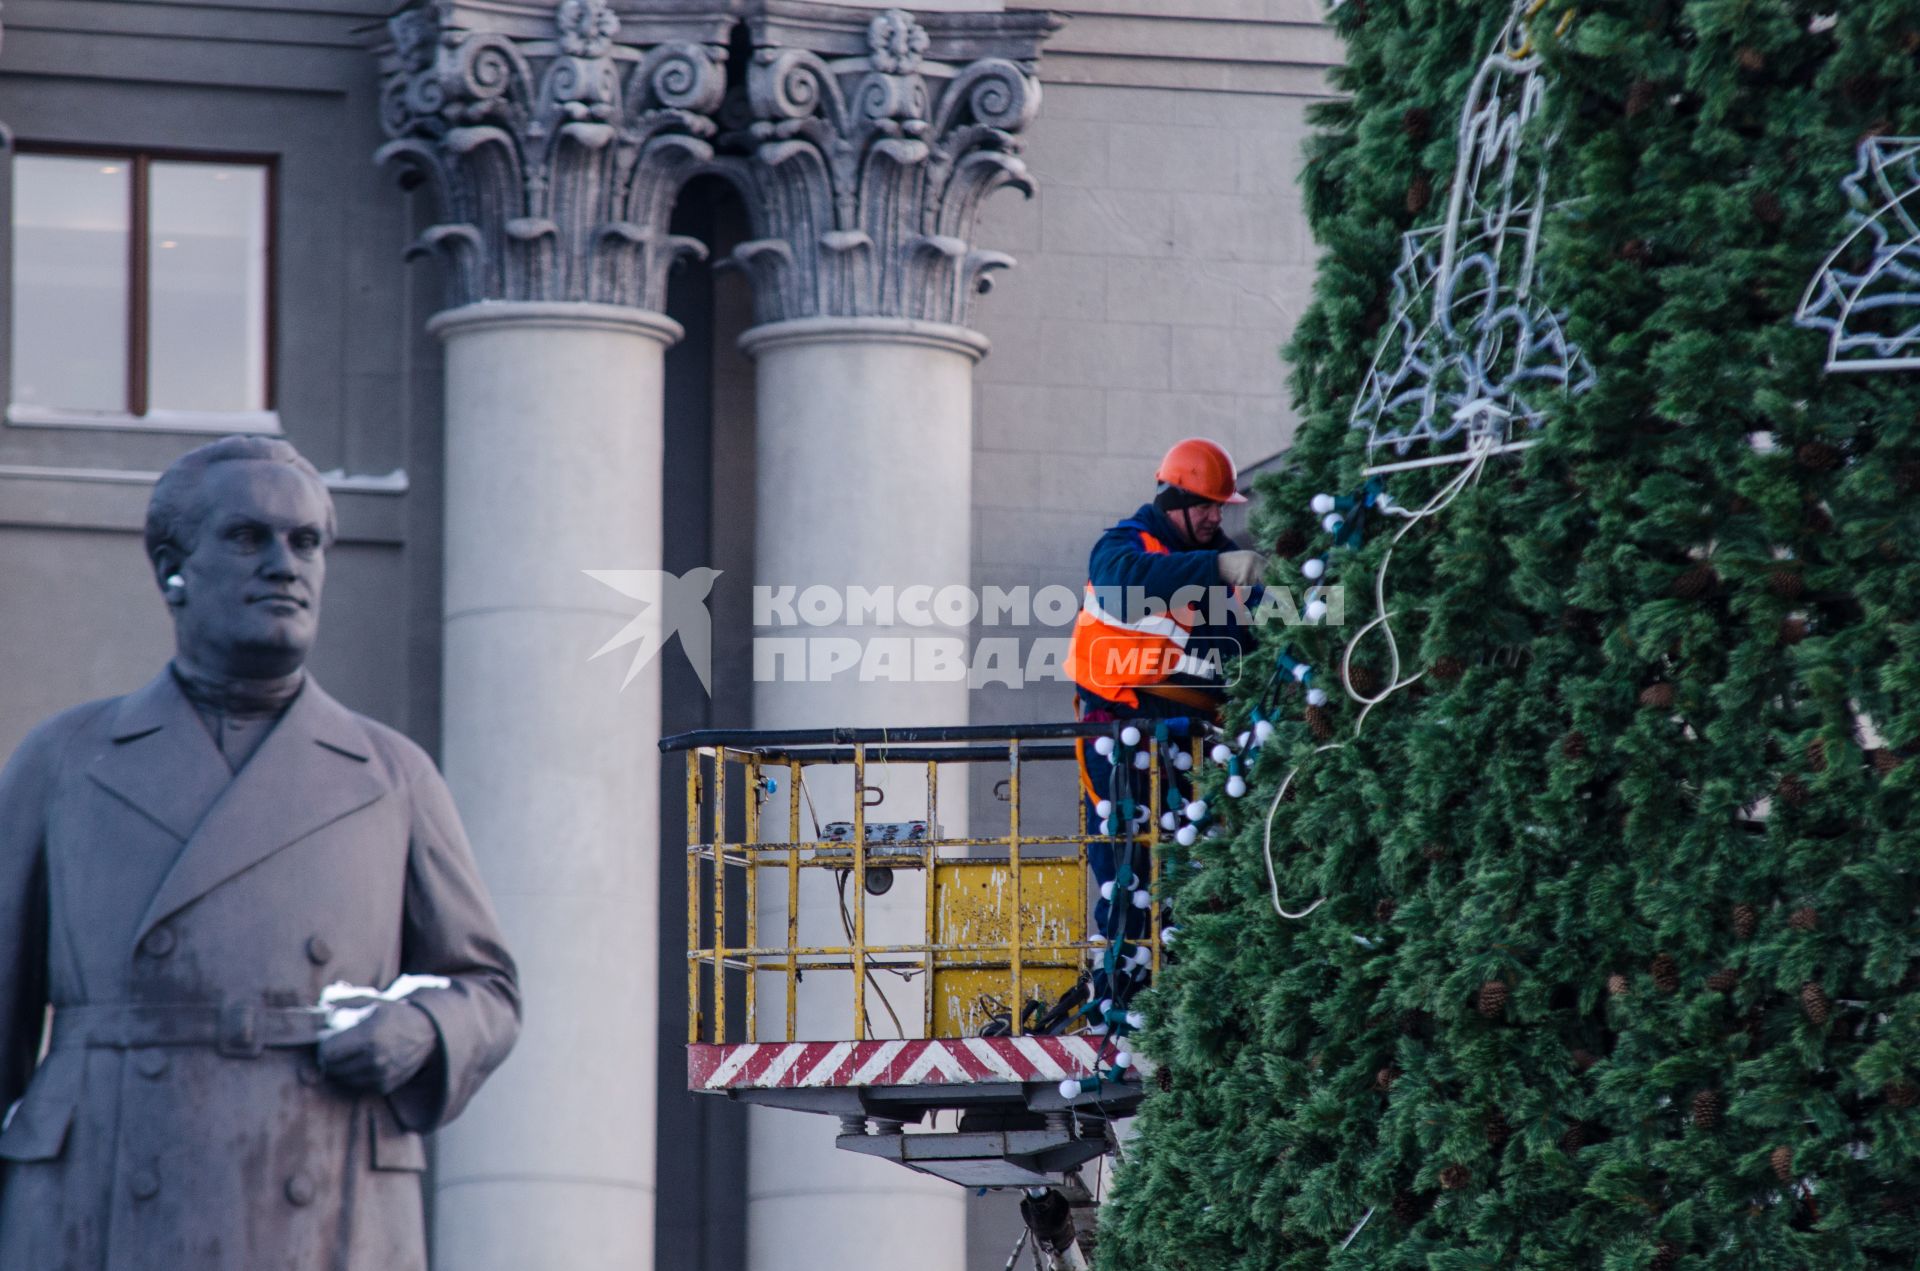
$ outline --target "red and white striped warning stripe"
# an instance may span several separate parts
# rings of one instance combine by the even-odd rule
[[[1097,1062],[1111,1062],[1111,1054],[1100,1056],[1093,1037],[1022,1036],[1016,1037],[874,1041],[695,1044],[689,1046],[689,1089],[704,1090],[1050,1082],[1092,1074]]]

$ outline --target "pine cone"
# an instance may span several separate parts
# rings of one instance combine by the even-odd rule
[[[1492,1019],[1503,1014],[1510,995],[1509,985],[1499,980],[1489,980],[1482,984],[1477,992],[1476,1009],[1485,1018]]]
[[[1816,909],[1810,906],[1803,906],[1793,911],[1788,920],[1789,926],[1796,931],[1808,932],[1818,929],[1818,914]]]
[[[1471,1170],[1463,1164],[1453,1164],[1441,1169],[1439,1176],[1439,1182],[1443,1189],[1450,1191],[1462,1190],[1472,1182]]]
[[[1162,1064],[1156,1071],[1156,1082],[1160,1091],[1165,1094],[1171,1091],[1174,1083],[1172,1070],[1170,1065]]]
[[[1397,909],[1396,902],[1390,898],[1383,898],[1377,903],[1375,911],[1376,922],[1387,923],[1393,919]]]
[[[1399,1191],[1394,1196],[1392,1202],[1392,1210],[1396,1219],[1405,1226],[1411,1226],[1417,1223],[1424,1214],[1425,1205],[1413,1192]]]
[[[1912,1108],[1920,1103],[1920,1088],[1904,1079],[1887,1084],[1883,1089],[1883,1098],[1892,1107],[1903,1110]]]
[[[1718,993],[1724,993],[1729,992],[1737,986],[1740,976],[1738,970],[1731,968],[1724,968],[1707,977],[1706,984],[1709,990]]]
[[[1403,113],[1402,120],[1403,131],[1407,137],[1416,143],[1424,142],[1430,137],[1432,118],[1430,110],[1421,106],[1408,107]]]
[[[1630,984],[1628,979],[1624,974],[1615,973],[1608,976],[1607,988],[1610,995],[1617,997],[1628,995],[1630,989]]]
[[[1432,182],[1425,172],[1415,173],[1407,188],[1404,201],[1406,210],[1410,215],[1418,216],[1427,207],[1432,195]]]
[[[1662,1242],[1648,1264],[1648,1271],[1670,1271],[1677,1266],[1680,1255],[1678,1248],[1669,1242]]]
[[[1757,927],[1758,913],[1753,905],[1745,903],[1735,904],[1732,913],[1732,925],[1736,937],[1741,940],[1746,940],[1752,936]]]
[[[1652,261],[1654,253],[1649,243],[1640,237],[1623,241],[1615,250],[1615,254],[1619,259],[1638,266],[1644,267]]]
[[[1626,116],[1632,118],[1644,112],[1657,103],[1660,93],[1659,86],[1651,81],[1641,80],[1630,85],[1626,95],[1623,108]]]
[[[1390,1065],[1380,1068],[1376,1073],[1373,1086],[1378,1093],[1389,1093],[1401,1075],[1400,1070]]]
[[[1486,1138],[1491,1151],[1497,1154],[1511,1137],[1511,1127],[1503,1112],[1496,1110],[1488,1114],[1485,1125]]]
[[[1899,758],[1890,749],[1882,748],[1876,748],[1867,752],[1867,756],[1874,770],[1882,776],[1890,775],[1899,765]]]
[[[1588,750],[1586,738],[1583,733],[1576,730],[1567,732],[1560,740],[1560,749],[1563,756],[1568,759],[1579,759],[1585,757]]]
[[[1782,643],[1789,645],[1797,644],[1805,639],[1809,633],[1809,625],[1805,617],[1793,616],[1782,620],[1779,629],[1779,636]]]
[[[1568,1154],[1577,1153],[1589,1144],[1589,1133],[1584,1123],[1576,1122],[1563,1133],[1558,1142],[1560,1150]]]
[[[1803,807],[1812,799],[1811,791],[1797,775],[1789,773],[1781,777],[1775,792],[1779,800],[1784,804],[1791,807]]]
[[[1784,567],[1775,567],[1768,573],[1768,589],[1773,595],[1789,601],[1797,599],[1805,593],[1804,580],[1797,571]]]
[[[1805,753],[1810,769],[1815,772],[1825,772],[1828,766],[1826,740],[1820,737],[1815,737],[1808,742],[1805,748]]]
[[[1701,1130],[1711,1130],[1716,1126],[1721,1112],[1721,1100],[1719,1094],[1712,1090],[1701,1090],[1692,1099],[1692,1120],[1695,1127]]]
[[[1639,698],[1640,705],[1647,708],[1661,710],[1671,709],[1676,699],[1676,691],[1673,684],[1663,682],[1650,685],[1641,691]]]
[[[1792,1165],[1792,1150],[1786,1146],[1780,1146],[1773,1149],[1769,1156],[1770,1165],[1774,1174],[1781,1182],[1790,1183],[1795,1180]]]
[[[1326,707],[1311,705],[1305,708],[1305,720],[1311,733],[1316,740],[1323,741],[1329,740],[1335,732],[1330,711]]]
[[[1584,1072],[1591,1070],[1598,1062],[1598,1057],[1586,1049],[1576,1047],[1571,1050],[1570,1056],[1577,1071]]]
[[[1356,664],[1348,668],[1346,676],[1348,685],[1354,693],[1364,698],[1370,698],[1376,695],[1379,688],[1378,676],[1368,667]]]
[[[1663,993],[1675,993],[1680,985],[1680,977],[1677,964],[1673,958],[1666,954],[1660,954],[1653,959],[1649,968],[1655,987]]]
[[[1765,69],[1767,62],[1765,53],[1750,45],[1746,45],[1737,50],[1736,59],[1740,68],[1745,71],[1756,74]]]
[[[1784,209],[1776,193],[1771,190],[1761,190],[1752,197],[1751,208],[1756,220],[1767,227],[1777,227],[1784,219]]]
[[[1803,469],[1816,472],[1830,471],[1840,467],[1844,460],[1844,452],[1839,448],[1823,441],[1809,441],[1801,444],[1795,451],[1795,461]]]
[[[1465,660],[1453,655],[1442,655],[1433,662],[1431,672],[1434,678],[1442,682],[1453,682],[1461,678],[1466,668]]]
[[[1273,547],[1274,556],[1281,558],[1296,558],[1308,545],[1308,540],[1299,530],[1289,527],[1281,532],[1276,538]]]
[[[1810,1022],[1817,1026],[1824,1026],[1830,1018],[1832,1006],[1831,1001],[1823,987],[1818,981],[1809,981],[1802,986],[1799,996],[1802,1008]]]
[[[1670,582],[1668,590],[1670,596],[1685,600],[1693,600],[1710,594],[1718,584],[1717,572],[1708,564],[1701,562],[1690,567],[1679,574]]]

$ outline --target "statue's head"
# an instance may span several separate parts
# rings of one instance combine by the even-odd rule
[[[288,443],[274,439],[234,436],[195,449],[177,459],[156,482],[145,520],[145,547],[175,625],[177,651],[192,665],[207,672],[243,678],[272,678],[290,674],[303,664],[317,633],[326,549],[334,542],[336,523],[331,496],[317,470]]]

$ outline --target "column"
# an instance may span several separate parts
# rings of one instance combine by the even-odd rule
[[[461,1119],[438,1135],[433,1184],[435,1264],[464,1271],[645,1271],[652,1267],[659,966],[656,962],[660,695],[657,667],[628,668],[636,646],[592,659],[642,606],[584,571],[661,569],[663,352],[681,333],[660,311],[672,258],[697,246],[669,238],[666,219],[684,175],[711,156],[709,121],[724,86],[722,48],[683,41],[641,48],[619,42],[621,22],[602,0],[569,0],[553,9],[435,3],[391,19],[383,104],[390,141],[380,154],[429,187],[439,219],[416,245],[444,261],[450,302],[428,325],[445,344],[445,528],[443,764],[521,969],[526,1022],[518,1048]]]
[[[741,340],[757,364],[756,582],[772,587],[892,588],[896,599],[972,584],[972,370],[988,346],[967,324],[973,298],[1011,258],[970,245],[979,204],[999,187],[1029,188],[1015,139],[1040,104],[1032,60],[1052,21],[1043,14],[943,14],[924,25],[899,9],[797,32],[749,21],[756,49],[746,77],[749,149],[724,163],[745,192],[756,234],[730,260],[754,279],[757,323]],[[833,1147],[836,1126],[821,1116],[755,1108],[749,1125],[749,1267],[754,1271],[883,1271],[910,1261],[917,1271],[959,1271],[965,1264],[965,1190]],[[863,680],[849,673],[824,681],[755,677],[755,726],[771,728],[967,723],[967,679],[920,664],[908,683]],[[821,639],[951,641],[963,658],[969,618],[922,599],[890,624],[808,626],[760,633]],[[802,987],[799,1036],[832,1041],[854,1036],[849,975],[816,974]],[[867,901],[869,940],[915,939],[923,924],[924,878],[896,876],[891,893]],[[925,776],[912,764],[878,771],[887,799],[866,814],[871,821],[911,820],[925,815]],[[801,906],[826,913],[801,942],[843,943],[829,878]],[[922,985],[879,978],[911,1037],[919,1035]],[[965,834],[965,775],[956,769],[940,800],[944,835]],[[848,818],[853,792],[843,776],[834,788],[811,791],[820,820]],[[779,887],[763,888],[761,931],[780,929],[786,900]],[[896,1035],[869,988],[870,1037]]]

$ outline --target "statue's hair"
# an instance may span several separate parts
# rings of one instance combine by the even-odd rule
[[[317,469],[290,444],[275,438],[235,435],[197,447],[178,458],[157,478],[145,517],[145,545],[149,560],[156,560],[161,547],[171,547],[183,556],[191,553],[197,541],[205,511],[198,496],[205,475],[212,466],[221,462],[254,461],[286,464],[312,481],[322,494],[326,509],[325,534],[330,545],[336,534],[336,517],[331,495]]]

